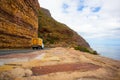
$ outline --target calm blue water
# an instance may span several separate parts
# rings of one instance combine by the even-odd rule
[[[91,45],[91,47],[95,50],[101,55],[107,57],[112,58],[116,60],[120,60],[120,45]]]

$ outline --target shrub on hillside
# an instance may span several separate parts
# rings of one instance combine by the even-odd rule
[[[78,50],[83,52],[87,52],[91,54],[98,55],[97,51],[90,51],[88,48],[80,46],[73,47],[75,48],[73,49]]]

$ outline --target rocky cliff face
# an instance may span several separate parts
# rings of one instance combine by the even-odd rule
[[[0,48],[21,48],[30,47],[31,45],[31,38],[36,37],[38,37],[38,35],[44,39],[45,46],[49,47],[53,47],[60,46],[65,47],[82,46],[89,48],[90,47],[88,43],[80,36],[74,31],[69,28],[69,27],[64,24],[60,23],[56,21],[52,18],[50,13],[47,9],[41,8],[39,7],[38,0],[0,0]],[[39,24],[39,29],[38,26],[38,22]]]
[[[41,11],[47,16],[51,17],[52,18],[51,14],[48,9],[42,8],[41,6]],[[38,13],[38,15],[39,15],[39,14]]]
[[[41,9],[38,15],[39,17],[39,27],[38,31],[39,37],[42,37],[43,38],[46,45],[44,46],[51,47],[55,47],[59,46],[64,47],[71,47],[80,46],[88,48],[90,48],[89,44],[79,35],[74,31],[71,29],[66,25],[59,22],[58,22],[51,17],[50,13],[47,9],[41,8]]]
[[[13,48],[26,47],[30,47],[31,44],[30,41],[32,37],[37,37],[38,25],[38,23],[37,10],[40,9],[38,2],[38,0],[0,0],[0,48]]]

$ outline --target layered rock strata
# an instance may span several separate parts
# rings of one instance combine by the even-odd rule
[[[37,10],[40,9],[39,5],[37,0],[0,0],[0,48],[13,48],[30,47],[31,45],[31,38],[36,37],[37,37],[38,27],[38,23]]]

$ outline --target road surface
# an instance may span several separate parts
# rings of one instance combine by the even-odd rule
[[[13,54],[26,53],[35,52],[33,51],[37,51],[39,50],[26,49],[1,49],[0,51],[0,55]],[[43,49],[46,50],[50,48],[48,48]],[[40,48],[40,50],[41,50],[41,49]]]
[[[12,54],[21,53],[27,53],[35,51],[36,50],[28,49],[22,49],[24,50],[20,49],[15,50],[9,49],[11,50],[0,50],[0,55]]]

